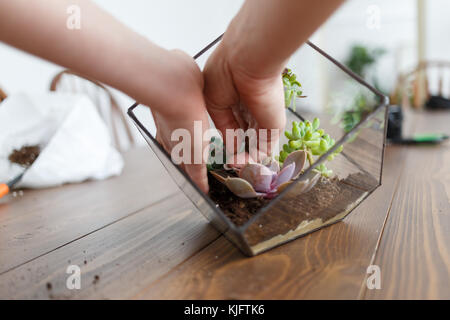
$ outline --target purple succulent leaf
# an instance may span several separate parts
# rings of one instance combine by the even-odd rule
[[[265,166],[269,168],[272,171],[276,173],[278,173],[280,170],[280,166],[278,162],[274,159],[270,157],[269,157],[265,164]]]
[[[270,199],[275,198],[278,194],[278,192],[276,191],[272,191],[266,194],[265,195],[264,197],[268,199]]]
[[[277,190],[276,191],[278,195],[280,193],[293,182],[293,180],[291,180],[289,181],[284,183],[278,186]]]
[[[232,192],[239,197],[244,198],[252,198],[262,196],[266,196],[266,194],[264,193],[260,193],[255,191],[252,185],[247,181],[243,179],[239,178],[228,178],[225,182],[225,184],[231,192]]]
[[[275,189],[282,184],[288,182],[292,178],[295,171],[295,167],[296,167],[295,163],[292,163],[288,165],[283,167],[283,168],[279,173],[276,178],[276,179],[272,185],[272,189]]]
[[[248,164],[241,169],[239,174],[240,178],[244,179],[252,185],[255,191],[265,193],[271,190],[271,185],[272,181],[273,173],[270,169],[265,166],[261,164],[254,163],[252,164]]]
[[[298,177],[305,165],[307,156],[306,157],[306,152],[302,150],[298,150],[291,153],[287,156],[283,163],[283,169],[293,163],[295,163],[295,170],[292,176],[294,179]]]

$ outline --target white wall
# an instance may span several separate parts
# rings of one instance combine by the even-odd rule
[[[383,48],[388,52],[380,59],[377,73],[384,88],[390,90],[393,86],[398,72],[409,68],[417,62],[416,48],[417,37],[416,6],[416,0],[359,0],[347,2],[324,26],[322,41],[323,45],[332,55],[344,61],[349,52],[349,48],[352,44],[359,43],[371,47],[379,47]],[[378,22],[376,17],[379,12]]]
[[[94,0],[101,6],[127,25],[165,48],[180,48],[192,55],[223,32],[231,19],[240,7],[242,0],[198,0],[194,1],[172,0]],[[21,91],[40,91],[47,90],[52,76],[61,68],[19,51],[0,43],[0,86],[10,93]]]
[[[340,60],[344,60],[351,44],[358,42],[371,46],[380,46],[387,49],[388,53],[380,62],[379,74],[383,84],[388,90],[392,87],[398,71],[411,68],[416,62],[417,23],[416,0],[349,0],[339,10],[313,37],[314,41],[327,51]],[[100,5],[133,29],[166,48],[180,48],[192,55],[226,29],[229,22],[244,0],[198,0],[194,1],[172,0],[94,0]],[[48,90],[50,79],[61,68],[37,58],[0,44],[0,86],[10,93],[21,91],[41,91]],[[450,22],[448,18],[450,11],[450,0],[427,0],[427,15],[429,26],[427,32],[427,57],[448,59]],[[320,86],[320,66],[310,57],[301,55],[301,58],[292,57],[291,66],[308,66],[308,73],[316,72],[316,79],[311,86]],[[376,6],[380,13],[379,28],[370,28],[370,15],[367,9],[372,6]],[[121,97],[125,108],[131,101]]]
[[[240,8],[243,0],[198,0],[194,1],[172,0],[93,0],[98,4],[128,26],[158,44],[168,49],[179,48],[193,55],[226,30],[227,25]],[[54,75],[63,68],[0,43],[0,87],[5,90],[7,94],[11,94],[23,91],[30,92],[37,92],[48,91],[49,85]],[[124,112],[134,101],[125,95],[115,91],[116,96]],[[138,131],[134,130],[134,136],[140,137]],[[141,143],[145,142],[141,139]]]
[[[425,55],[427,60],[440,61],[445,61],[450,62],[450,1],[446,0],[432,0],[427,2],[426,15],[426,28],[425,32],[426,38],[426,50]],[[449,97],[450,95],[450,69],[448,68],[446,70],[430,69],[428,73],[429,86],[432,94],[436,94],[438,92],[439,84],[439,79],[442,75],[443,83],[443,95]]]
[[[343,59],[347,53],[349,45],[355,42],[360,42],[373,46],[382,46],[390,50],[390,57],[382,60],[381,72],[390,76],[386,81],[389,86],[393,81],[393,71],[409,67],[415,62],[416,28],[416,0],[350,0],[324,26],[315,38],[328,51],[337,57]],[[201,0],[193,1],[171,0],[94,0],[100,5],[126,24],[155,42],[167,48],[180,48],[192,54],[223,31],[244,0]],[[25,90],[40,91],[47,89],[50,79],[60,68],[39,59],[0,44],[0,85],[10,92]],[[427,0],[429,27],[428,34],[428,53],[430,57],[445,57],[449,44],[442,36],[442,28],[449,31],[450,21],[443,12],[450,12],[450,0]],[[371,29],[367,27],[369,17],[367,11],[372,4],[380,8],[380,29]]]
[[[426,34],[426,45],[427,43],[426,53],[427,59],[450,61],[450,1],[446,0],[427,0],[426,19],[427,19]]]

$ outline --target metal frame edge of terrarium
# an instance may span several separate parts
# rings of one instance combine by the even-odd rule
[[[133,111],[140,104],[136,102],[128,109],[127,114],[133,121],[139,130],[144,132],[146,136],[150,139],[179,172],[190,184],[201,197],[207,202],[214,212],[218,215],[228,228],[223,231],[217,226],[212,224],[231,241],[237,245],[246,255],[253,256],[288,242],[316,231],[322,228],[338,222],[344,219],[380,186],[382,182],[382,177],[386,139],[388,110],[389,98],[383,94],[360,77],[308,40],[306,44],[328,60],[352,78],[380,98],[380,104],[375,108],[362,120],[348,132],[331,148],[303,173],[297,181],[286,188],[274,199],[269,204],[262,208],[245,223],[239,227],[232,223],[230,219],[225,215],[221,209],[217,208],[211,199],[203,193],[182,169],[177,165],[173,163],[169,154],[159,143],[141,122],[137,118]],[[305,179],[308,174],[318,165],[324,162],[327,157],[336,150],[339,146],[344,144],[360,127],[368,122],[381,108],[386,108],[384,118],[384,132],[380,173],[378,185],[369,192],[344,216],[332,223],[323,225],[318,228],[282,243],[276,245],[260,252],[254,253],[244,237],[244,233],[253,222],[261,216],[271,207],[283,199],[283,195],[296,185],[299,182]],[[217,38],[196,54],[193,58],[196,59],[201,56],[221,40],[223,34]],[[299,114],[290,108],[287,109],[300,119],[305,119]],[[229,232],[233,232],[233,237],[230,238]],[[189,200],[198,208],[196,204],[190,198]],[[237,239],[231,239],[235,237],[239,238]],[[239,243],[235,243],[238,239]]]

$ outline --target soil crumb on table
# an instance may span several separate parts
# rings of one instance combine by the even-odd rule
[[[18,149],[14,149],[11,153],[8,158],[8,160],[12,163],[20,165],[24,167],[28,167],[32,165],[39,155],[40,153],[40,147],[38,146],[23,146],[22,148]]]

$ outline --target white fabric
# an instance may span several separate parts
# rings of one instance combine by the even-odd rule
[[[90,99],[83,95],[55,93],[43,94],[19,94],[10,96],[0,104],[0,182],[6,182],[10,179],[24,170],[18,165],[9,163],[8,157],[11,152],[24,146],[40,145],[41,149],[39,157],[26,172],[18,186],[22,187],[39,188],[83,181],[89,179],[104,179],[111,176],[120,174],[124,165],[122,157],[112,146],[108,129]]]

